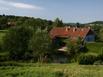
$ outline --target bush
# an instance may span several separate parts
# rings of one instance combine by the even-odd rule
[[[88,52],[88,48],[85,46],[81,46],[83,47],[80,47],[79,51],[83,53],[84,53]]]
[[[0,61],[6,61],[7,60],[5,56],[1,56],[0,54]]]
[[[2,52],[2,43],[0,41],[0,52]]]
[[[1,50],[2,46],[1,48],[1,42],[0,45],[0,52]]]
[[[0,53],[0,62],[6,61],[10,59],[9,58],[8,54],[4,54]]]
[[[100,53],[97,57],[97,59],[103,61],[103,53]]]
[[[103,65],[103,52],[101,52],[97,57],[97,61],[93,64],[98,65]]]
[[[103,61],[99,60],[98,60],[94,62],[94,65],[103,65]]]
[[[79,62],[78,60],[79,64],[87,65],[91,65],[95,63],[94,62],[97,60],[97,56],[93,54],[82,54],[79,58]]]

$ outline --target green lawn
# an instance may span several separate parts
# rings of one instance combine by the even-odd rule
[[[89,51],[87,52],[96,53],[100,53],[102,49],[103,45],[103,43],[97,42],[93,42],[95,43],[87,43],[87,47]]]
[[[103,77],[103,66],[97,65],[86,65],[85,67],[85,65],[69,64],[44,64],[40,65],[42,64],[27,63],[26,64],[24,63],[20,64],[23,66],[0,66],[0,77]]]

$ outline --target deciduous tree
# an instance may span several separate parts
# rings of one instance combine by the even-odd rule
[[[44,59],[49,52],[50,54],[51,48],[51,46],[52,42],[47,32],[45,31],[40,30],[36,32],[35,33],[32,38],[30,42],[30,46],[29,44],[31,50],[33,51],[33,55],[38,57],[38,61],[41,62],[43,62]]]
[[[28,27],[20,26],[18,27],[14,27],[8,31],[8,32],[5,36],[3,42],[4,40],[3,44],[3,48],[4,50],[9,52],[9,55],[11,59],[15,60],[24,59],[25,53],[28,52],[28,44],[30,40],[32,35],[32,30],[33,32],[32,28]]]

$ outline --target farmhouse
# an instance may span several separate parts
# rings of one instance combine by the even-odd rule
[[[53,42],[57,47],[58,45],[58,51],[62,51],[64,52],[58,52],[59,54],[59,56],[56,55],[57,59],[57,61],[62,62],[66,62],[67,61],[66,52],[65,51],[67,51],[67,47],[65,46],[65,42],[63,40],[70,38],[68,39],[76,41],[79,37],[80,38],[82,39],[82,41],[89,42],[94,42],[95,40],[95,34],[93,30],[89,27],[77,28],[79,27],[53,27],[55,28],[51,29],[50,34],[51,39],[52,37]],[[55,59],[56,61],[56,58]]]
[[[83,28],[73,27],[57,27],[53,28],[50,32],[50,36],[52,39],[61,38],[70,38],[71,40],[75,40],[79,38],[79,37],[83,39],[83,40],[87,42],[91,42],[95,41],[95,34],[93,30],[89,27],[88,28],[84,27]]]
[[[94,42],[95,40],[95,34],[93,30],[89,27],[84,27],[80,28],[76,27],[72,27],[68,26],[70,27],[54,27],[50,32],[50,36],[52,39],[54,43],[59,45],[59,48],[62,48],[64,51],[65,47],[65,43],[61,40],[68,39],[68,38],[72,40],[74,40],[72,41],[79,39],[77,38],[81,38],[83,41],[88,42]]]

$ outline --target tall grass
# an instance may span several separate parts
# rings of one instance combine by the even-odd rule
[[[103,66],[91,65],[86,66],[84,65],[80,66],[82,65],[72,64],[41,64],[43,65],[39,64],[32,64],[34,63],[29,64],[25,63],[27,64],[24,64],[24,66],[2,66],[0,68],[0,77],[103,77]],[[23,63],[21,64],[23,65]]]

